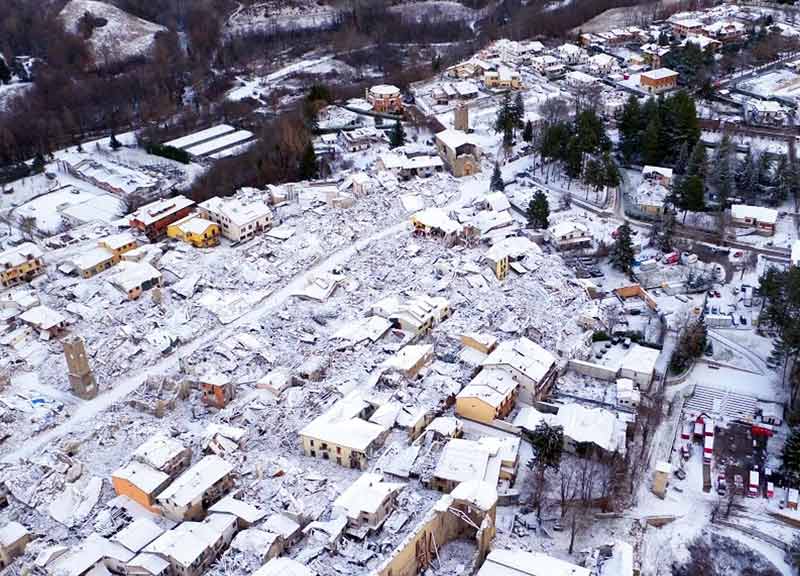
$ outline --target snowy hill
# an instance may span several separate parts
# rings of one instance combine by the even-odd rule
[[[162,26],[134,16],[114,6],[93,0],[71,0],[60,13],[59,17],[67,30],[80,35],[80,21],[87,12],[94,18],[94,26],[89,41],[96,63],[123,61],[135,57],[148,55],[153,48],[156,33],[167,30]]]

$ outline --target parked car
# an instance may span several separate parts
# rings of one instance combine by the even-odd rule
[[[722,496],[726,495],[727,489],[726,479],[724,473],[719,473],[717,481],[717,493]]]
[[[681,447],[681,455],[684,460],[689,460],[691,456],[691,451],[689,446],[685,445]]]
[[[623,347],[627,349],[628,348],[630,348],[631,344],[631,339],[629,338],[625,338],[623,342]]]
[[[709,357],[713,356],[713,347],[711,343],[709,342],[706,347],[704,352],[705,356]]]
[[[679,468],[675,470],[674,474],[678,479],[683,480],[685,479],[687,475],[684,469],[683,468]]]

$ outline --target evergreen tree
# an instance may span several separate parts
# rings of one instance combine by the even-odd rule
[[[525,124],[522,136],[523,140],[528,144],[532,143],[534,135],[532,122],[529,119]]]
[[[619,115],[617,122],[620,140],[620,150],[625,161],[629,163],[636,159],[640,153],[641,140],[640,135],[642,127],[642,112],[640,107],[638,98],[634,95],[630,95]]]
[[[609,152],[604,152],[602,160],[603,165],[604,183],[605,186],[611,188],[617,188],[621,182],[621,175],[618,166]]]
[[[318,167],[316,155],[312,144],[310,141],[306,146],[302,157],[301,158],[299,168],[299,175],[301,180],[312,180],[318,177]]]
[[[517,92],[513,103],[510,110],[512,122],[514,129],[521,129],[524,127],[525,111],[524,101],[521,92]]]
[[[659,118],[656,114],[648,124],[644,135],[642,144],[643,152],[643,160],[646,164],[653,165],[660,165],[664,156],[664,151],[661,145],[661,126]]]
[[[32,164],[32,168],[35,173],[40,173],[44,171],[46,162],[42,153],[38,152],[35,156]]]
[[[114,133],[112,132],[109,142],[111,149],[115,151],[122,147],[121,143],[118,141]]]
[[[796,427],[792,429],[784,446],[782,454],[782,469],[785,476],[791,480],[791,484],[796,485],[800,482],[800,428]]]
[[[758,185],[758,167],[755,158],[749,149],[747,154],[740,164],[739,169],[737,173],[736,182],[739,193],[746,201],[751,201],[755,198]]]
[[[495,163],[494,170],[491,177],[490,184],[490,191],[504,191],[505,186],[500,169],[499,164]]]
[[[0,83],[4,84],[8,84],[11,80],[11,71],[7,65],[4,57],[0,54]]]
[[[763,198],[767,196],[772,196],[772,191],[774,188],[775,183],[773,177],[773,163],[770,155],[765,153],[759,155],[757,165],[757,171],[756,198]]]
[[[541,229],[549,227],[549,203],[546,195],[543,191],[538,190],[530,201],[527,210],[527,215],[529,226],[535,229]]]
[[[401,122],[397,120],[394,125],[390,133],[389,142],[390,140],[390,148],[392,149],[403,146],[406,141],[406,134],[403,126]]]
[[[431,66],[434,73],[438,73],[441,69],[442,61],[441,57],[438,53],[434,55]]]
[[[707,167],[706,148],[699,140],[694,146],[688,162],[686,173],[687,176],[697,176],[701,179],[701,183],[704,183],[707,173]]]
[[[557,470],[559,469],[563,452],[563,428],[560,426],[552,426],[544,421],[539,423],[533,431],[526,434],[533,450],[533,458],[527,466],[531,469],[543,470],[550,469]]]
[[[497,115],[495,120],[494,129],[495,133],[506,133],[510,127],[513,127],[513,117],[511,97],[510,93],[506,92],[501,100],[497,110]]]
[[[574,136],[570,138],[564,151],[564,155],[563,159],[565,164],[565,172],[569,179],[572,180],[579,178],[581,176],[583,165],[583,155],[578,137]]]
[[[682,181],[680,193],[679,205],[684,211],[684,222],[688,211],[697,212],[703,211],[705,207],[704,188],[704,180],[698,175],[689,175]]]
[[[671,252],[673,248],[672,242],[674,234],[675,218],[675,213],[671,206],[666,204],[662,218],[661,226],[653,226],[653,228],[659,230],[657,245],[660,250],[664,252]]]
[[[670,360],[670,367],[673,372],[679,373],[685,370],[695,358],[698,358],[704,351],[707,345],[707,328],[702,318],[685,326],[681,332]]]
[[[671,112],[674,131],[674,144],[681,144],[686,143],[690,147],[694,146],[700,138],[701,132],[694,99],[690,95],[683,91],[679,91],[669,99],[669,104]]]
[[[690,148],[688,142],[683,142],[680,147],[678,153],[676,161],[674,165],[674,169],[673,171],[675,175],[681,175],[685,174],[688,167],[689,156],[689,152]]]
[[[605,179],[604,166],[602,162],[596,158],[590,157],[587,161],[583,173],[583,180],[585,184],[597,192],[605,185]]]
[[[631,230],[627,222],[621,225],[617,230],[617,234],[611,256],[613,265],[620,270],[630,275],[632,271],[634,260],[634,251],[632,239]]]
[[[729,136],[725,134],[716,150],[713,169],[713,179],[719,196],[720,210],[724,210],[727,207],[729,198],[735,196],[735,177],[731,165],[731,159],[733,152],[733,147]]]

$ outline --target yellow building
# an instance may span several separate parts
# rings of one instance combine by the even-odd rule
[[[508,415],[514,407],[517,395],[517,384],[510,373],[496,368],[488,368],[481,371],[456,397],[456,413],[462,417],[481,422],[490,423],[494,420],[502,418]]]
[[[192,245],[198,248],[205,248],[215,246],[219,244],[220,230],[218,224],[202,218],[197,215],[190,215],[169,225],[167,229],[167,235],[171,238],[179,239]]]
[[[0,254],[0,283],[4,287],[8,287],[16,285],[23,282],[29,281],[40,274],[44,271],[44,263],[41,249],[33,243],[27,242]]]
[[[132,234],[126,232],[106,237],[98,242],[98,246],[105,248],[117,256],[120,256],[125,253],[138,247],[138,245],[136,240]]]

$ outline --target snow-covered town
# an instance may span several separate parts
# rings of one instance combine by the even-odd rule
[[[66,46],[63,53],[20,38],[25,18],[0,19],[0,147],[0,573],[47,576],[535,576],[790,575],[800,573],[800,124],[800,8],[774,2],[617,4],[576,17],[570,4],[512,8],[489,2],[395,2],[391,7],[347,9],[334,2],[211,2],[219,29],[210,34],[207,13],[175,8],[181,2],[47,0],[38,30]],[[56,62],[84,81],[86,106],[48,104],[63,74]],[[364,19],[380,17],[390,24],[376,31]],[[21,15],[34,0],[10,0]],[[521,33],[532,17],[543,28]],[[103,93],[115,104],[100,114]],[[164,70],[186,66],[179,80]]]

